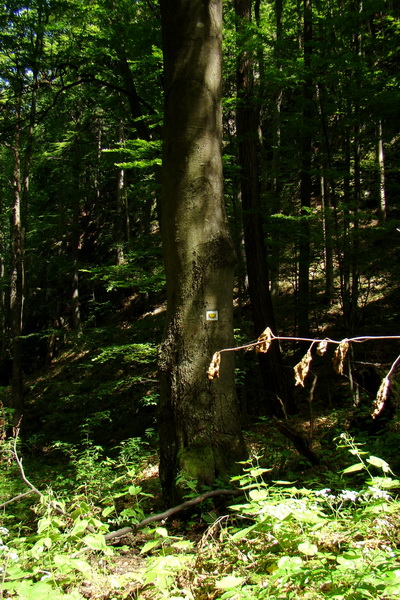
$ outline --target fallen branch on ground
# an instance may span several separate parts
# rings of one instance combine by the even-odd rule
[[[146,518],[139,523],[133,526],[123,528],[109,533],[104,536],[106,541],[120,538],[143,528],[150,523],[167,519],[173,515],[195,505],[200,503],[206,499],[217,496],[236,496],[244,494],[239,490],[232,490],[223,489],[219,490],[215,490],[208,492],[206,492],[192,499],[158,514],[152,515]]]

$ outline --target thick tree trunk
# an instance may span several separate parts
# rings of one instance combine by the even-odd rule
[[[213,353],[233,344],[232,301],[234,254],[228,229],[223,200],[221,147],[222,131],[221,106],[221,56],[222,4],[220,0],[161,0],[165,78],[165,109],[161,217],[161,224],[167,283],[167,319],[165,339],[160,351],[161,396],[159,414],[160,446],[160,475],[166,502],[175,502],[184,491],[177,488],[176,479],[179,474],[209,485],[218,477],[226,479],[235,468],[235,462],[244,458],[245,452],[235,391],[233,357],[230,352],[222,356],[220,377],[209,382],[206,372]]]

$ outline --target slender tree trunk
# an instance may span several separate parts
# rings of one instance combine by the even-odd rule
[[[117,242],[116,240],[117,252],[117,264],[120,265],[125,262],[125,258],[124,247],[129,240],[130,230],[129,212],[126,185],[126,171],[122,166],[118,168],[117,179],[117,198],[116,221],[115,227]],[[124,134],[122,122],[120,125],[119,144],[124,143]]]
[[[238,138],[244,237],[250,301],[255,332],[258,337],[268,327],[276,333],[276,326],[270,288],[260,204],[258,140],[259,118],[258,110],[254,101],[253,70],[252,58],[248,50],[244,49],[239,58],[237,73],[237,94],[238,98],[237,115],[237,132]],[[279,345],[274,343],[267,354],[259,354],[266,403],[261,409],[271,415],[284,416],[288,398],[281,367],[281,355]],[[235,10],[238,21],[237,28],[240,46],[245,48],[246,28],[250,25],[252,0],[235,0]]]
[[[5,256],[5,246],[2,226],[3,216],[3,206],[2,197],[0,193],[0,341],[0,366],[2,366],[5,358],[6,352],[6,288],[5,277],[6,273]]]
[[[72,150],[73,151],[72,180],[73,184],[72,199],[72,212],[70,238],[71,252],[71,295],[70,318],[70,327],[79,334],[81,330],[80,294],[79,277],[79,257],[81,245],[81,234],[80,219],[82,207],[82,194],[80,176],[81,150],[79,137]]]
[[[10,310],[12,345],[12,380],[11,407],[14,411],[13,420],[13,425],[17,427],[23,412],[23,378],[22,355],[22,344],[21,339],[22,331],[24,296],[24,230],[21,217],[22,211],[21,207],[22,199],[22,181],[20,147],[20,132],[17,131],[13,149],[14,159],[13,187],[14,193],[14,201],[12,211],[11,256],[10,299]]]
[[[282,120],[281,116],[283,99],[283,89],[280,85],[276,92],[273,110],[272,127],[272,154],[271,177],[271,184],[272,200],[269,212],[273,215],[281,212],[281,136]],[[282,19],[283,11],[283,0],[275,0],[276,35],[275,43],[276,43],[274,54],[277,68],[281,74],[283,72],[282,57],[282,43],[283,23]],[[279,242],[273,240],[271,252],[271,266],[270,270],[271,288],[271,292],[273,297],[278,295],[279,289],[280,255],[281,251]]]
[[[14,200],[12,212],[10,299],[11,333],[12,337],[12,391],[11,405],[14,410],[13,425],[17,426],[23,413],[23,378],[22,335],[23,322],[25,275],[25,246],[26,224],[31,162],[33,149],[33,141],[36,113],[36,105],[38,86],[38,71],[35,67],[33,74],[30,102],[29,122],[23,156],[21,152],[22,143],[21,124],[21,108],[22,96],[18,101],[18,105],[16,113],[17,126],[13,148],[14,160],[13,188],[14,194]],[[39,55],[43,38],[37,34],[36,41],[36,57]]]
[[[378,124],[377,143],[377,161],[379,177],[379,202],[378,213],[380,222],[384,222],[386,219],[386,198],[385,175],[385,161],[384,152],[383,135],[383,131],[382,120],[380,120]]]
[[[324,296],[326,304],[331,304],[333,299],[334,281],[333,247],[333,236],[332,215],[331,192],[330,184],[328,178],[325,174],[321,174],[321,196],[324,249],[325,285],[325,292]],[[326,173],[328,169],[323,167],[323,171]]]
[[[212,484],[217,477],[225,479],[237,468],[235,462],[244,458],[245,452],[234,382],[234,360],[230,352],[222,355],[220,377],[209,382],[206,373],[213,352],[233,344],[233,303],[232,299],[234,255],[223,202],[221,149],[222,133],[221,100],[221,74],[222,2],[218,0],[161,0],[165,81],[165,113],[161,213],[161,227],[167,283],[167,318],[165,338],[160,351],[160,370],[161,392],[159,415],[160,445],[160,477],[166,502],[173,502],[185,492],[177,486],[177,475],[193,478],[200,484]]]
[[[340,267],[341,295],[343,314],[346,328],[349,328],[350,320],[351,284],[351,214],[350,210],[351,200],[351,189],[350,185],[351,175],[351,167],[350,140],[346,131],[342,149],[344,161],[343,186],[343,239],[341,253]]]
[[[334,202],[335,195],[334,184],[332,180],[332,169],[331,146],[329,135],[328,124],[324,108],[324,92],[325,88],[322,84],[318,84],[317,89],[317,94],[319,105],[319,111],[323,136],[323,144],[321,164],[321,197],[322,219],[324,246],[325,280],[325,300],[326,304],[331,304],[333,300],[334,284],[334,235],[335,233],[334,220],[337,216],[335,201]]]
[[[314,94],[311,70],[312,44],[312,0],[304,0],[303,43],[305,78],[303,86],[303,122],[301,146],[300,200],[301,204],[301,223],[299,243],[299,269],[298,292],[298,335],[305,337],[309,335],[310,326],[309,321],[309,301],[310,237],[309,210],[311,206],[312,184],[312,176],[311,172],[312,162],[312,133],[313,111],[313,98]]]

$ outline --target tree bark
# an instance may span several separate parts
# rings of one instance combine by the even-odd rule
[[[312,129],[313,107],[313,84],[311,72],[312,42],[312,0],[304,0],[303,45],[305,77],[303,88],[303,125],[301,145],[300,201],[301,205],[301,221],[299,245],[298,316],[298,335],[307,338],[310,329],[309,318],[309,296],[310,242],[309,210],[311,206],[312,184],[311,168],[312,164]]]
[[[237,90],[238,102],[236,119],[239,150],[240,178],[243,215],[244,242],[247,268],[249,291],[255,334],[257,337],[268,327],[277,334],[271,294],[269,287],[269,278],[260,205],[258,140],[259,117],[258,110],[254,101],[253,70],[252,57],[246,49],[246,30],[251,20],[251,12],[252,0],[235,0],[235,10],[238,21],[237,29],[239,40],[238,45],[243,49],[238,60],[237,75]],[[261,411],[271,415],[284,416],[288,397],[280,367],[281,357],[279,345],[274,343],[267,354],[259,354],[259,359],[265,396]]]
[[[159,413],[160,448],[160,477],[166,502],[172,504],[184,493],[177,486],[176,478],[179,474],[196,480],[199,485],[212,484],[217,477],[227,479],[237,468],[236,461],[244,459],[246,453],[241,431],[234,381],[234,364],[232,356],[223,355],[219,378],[209,381],[206,372],[213,353],[233,343],[233,305],[232,301],[234,254],[223,203],[221,146],[222,134],[221,101],[221,68],[222,0],[161,0],[165,81],[165,112],[161,210],[161,226],[167,285],[167,318],[165,338],[161,348],[159,361],[161,389]],[[218,315],[218,320],[206,320],[206,310]]]
[[[380,222],[383,223],[386,219],[386,197],[385,174],[385,158],[384,154],[383,131],[382,120],[379,120],[377,131],[377,161],[379,177],[379,200],[378,213]]]
[[[14,201],[12,211],[11,254],[10,303],[10,309],[12,344],[12,376],[11,407],[14,411],[13,422],[14,428],[19,424],[23,409],[23,378],[21,341],[24,297],[24,231],[21,214],[22,192],[22,182],[20,148],[20,132],[17,131],[13,149],[14,159],[13,187],[14,193]]]
[[[5,246],[2,228],[0,226],[0,341],[0,369],[2,369],[6,353],[6,291],[5,293],[6,286],[5,277],[6,273],[5,262]],[[3,219],[3,204],[1,194],[0,197],[0,219]]]

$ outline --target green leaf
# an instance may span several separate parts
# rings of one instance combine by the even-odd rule
[[[258,524],[259,523],[255,524],[246,528],[240,530],[233,534],[232,537],[233,540],[240,540],[247,536],[247,534],[254,530],[257,526],[258,528]]]
[[[314,544],[310,543],[308,540],[304,542],[299,544],[298,547],[299,552],[300,552],[308,556],[314,556],[319,553],[318,552],[318,547]]]
[[[400,596],[400,584],[393,584],[395,585],[390,585],[386,586],[383,592],[383,593],[385,597],[386,595],[390,597],[396,596]]]
[[[109,507],[105,507],[102,512],[102,517],[105,518],[115,511],[115,506],[107,506]]]
[[[193,542],[189,540],[179,540],[170,545],[175,548],[180,550],[184,550],[189,549],[193,547]]]
[[[249,495],[250,499],[256,502],[262,501],[267,499],[269,495],[268,490],[262,489],[261,490],[257,489],[254,489],[250,490]]]
[[[249,471],[251,477],[255,478],[260,476],[265,473],[269,471],[271,471],[271,469],[264,468],[258,467],[260,468],[251,469],[250,472]]]
[[[245,579],[245,577],[240,577],[232,575],[231,575],[224,577],[215,583],[215,587],[219,589],[223,589],[225,590],[235,588],[240,586],[244,583]]]
[[[166,538],[170,536],[169,535],[167,529],[162,527],[157,527],[155,530],[156,533],[162,537]]]
[[[391,472],[391,470],[388,463],[382,459],[378,457],[372,456],[368,456],[370,457],[366,459],[367,462],[376,467],[381,469],[385,473]]]
[[[84,531],[85,531],[88,525],[88,520],[84,519],[76,522],[73,527],[70,533],[71,536],[75,536],[80,534]]]
[[[400,480],[397,479],[393,479],[389,477],[373,477],[371,481],[367,482],[368,484],[376,486],[382,489],[386,489],[399,488],[400,486]]]
[[[345,474],[349,473],[356,472],[363,470],[365,467],[362,463],[357,463],[343,470],[342,473]]]
[[[44,518],[40,520],[38,526],[38,533],[40,534],[44,531],[50,528],[52,524],[52,520],[48,518]]]
[[[287,572],[296,573],[300,571],[303,566],[303,561],[300,557],[284,556],[279,559],[277,564],[279,569],[283,570]]]
[[[160,542],[159,540],[152,540],[148,542],[141,548],[140,554],[144,554],[155,548],[159,546]]]
[[[85,536],[82,540],[87,546],[93,550],[107,551],[108,549],[103,535],[101,534],[90,534]]]
[[[88,562],[81,559],[69,559],[69,563],[72,568],[86,575],[92,571],[92,569],[89,563]]]

